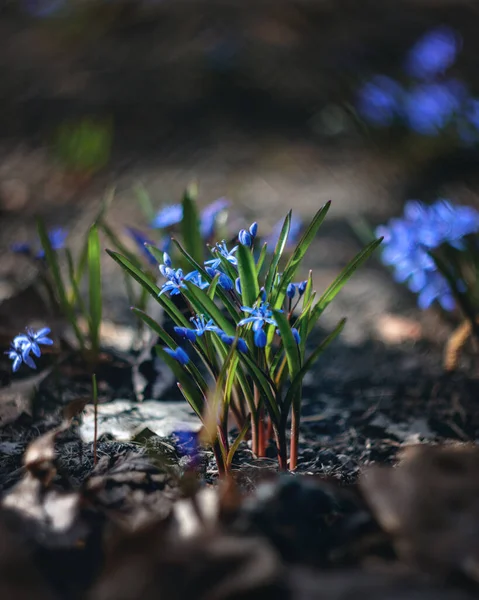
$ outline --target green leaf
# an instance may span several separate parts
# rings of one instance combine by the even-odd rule
[[[272,289],[277,272],[278,265],[281,259],[287,240],[290,231],[292,211],[290,210],[285,219],[278,239],[268,271],[266,278],[265,289],[268,297]]]
[[[159,264],[163,264],[164,262],[164,252],[157,247],[151,244],[145,242],[145,246],[158,262]]]
[[[321,314],[343,287],[356,270],[367,260],[380,244],[383,238],[380,238],[370,243],[362,250],[355,257],[341,272],[338,276],[326,290],[320,298],[312,310],[309,324],[308,333],[312,330]]]
[[[167,365],[173,372],[181,387],[179,387],[196,414],[203,420],[203,412],[205,401],[204,397],[192,378],[190,373],[172,357],[160,346],[156,346],[155,349],[158,355]]]
[[[100,220],[99,226],[102,230],[106,237],[110,240],[114,247],[126,257],[133,264],[138,268],[142,268],[142,262],[139,260],[137,255],[126,248],[126,247],[120,240],[114,231],[104,222]]]
[[[125,257],[118,253],[107,249],[106,252],[134,279],[159,303],[173,320],[179,325],[187,327],[191,326],[186,318],[170,299],[165,294],[159,295],[160,289],[152,280]]]
[[[89,319],[89,314],[76,280],[74,264],[72,255],[69,249],[65,247],[65,253],[67,260],[67,266],[70,283],[72,289],[68,301],[72,306],[78,306],[86,323]]]
[[[256,266],[256,270],[258,275],[259,276],[265,260],[267,252],[267,245],[265,242],[262,247]]]
[[[89,302],[90,317],[89,321],[90,331],[90,340],[93,353],[97,357],[100,346],[100,329],[102,317],[102,300],[101,277],[101,254],[100,242],[97,227],[93,226],[89,231],[88,251],[89,279]]]
[[[239,353],[240,359],[247,366],[249,373],[255,382],[268,409],[270,416],[276,424],[279,424],[280,418],[280,410],[276,395],[277,391],[274,384],[260,368],[256,364],[254,360],[250,358],[247,354]]]
[[[282,345],[286,354],[291,380],[294,378],[299,371],[301,367],[299,349],[291,330],[291,326],[283,312],[273,311],[273,314],[279,329],[281,336]]]
[[[137,199],[141,209],[147,221],[150,222],[153,220],[156,214],[149,195],[145,188],[141,184],[137,184],[134,189],[136,194]]]
[[[311,368],[313,364],[322,353],[339,334],[343,329],[347,319],[341,319],[333,331],[318,345],[305,362],[301,369],[297,373],[292,382],[283,403],[283,414],[286,415],[289,411],[292,401],[301,385],[304,377]]]
[[[85,346],[84,338],[78,326],[74,308],[69,301],[61,273],[56,252],[53,249],[47,231],[43,222],[39,218],[37,221],[37,228],[40,242],[45,253],[45,258],[50,271],[62,311],[70,323],[77,339],[82,350],[84,350]]]
[[[315,237],[329,210],[331,203],[329,200],[316,214],[309,226],[304,233],[301,239],[297,245],[286,266],[281,279],[280,285],[277,291],[276,297],[273,304],[273,308],[280,309],[284,300],[288,284],[292,281],[299,266],[311,243]]]
[[[204,245],[201,235],[200,224],[200,220],[195,201],[188,188],[183,197],[183,218],[181,223],[183,238],[183,242],[187,251],[197,262],[201,262],[204,257]]]
[[[250,428],[250,422],[247,418],[241,430],[229,449],[226,461],[226,468],[228,469],[230,468],[235,454],[239,447],[239,446],[244,439]]]
[[[241,283],[242,301],[245,306],[251,307],[256,301],[259,295],[259,288],[256,268],[252,254],[250,250],[241,244],[240,243],[236,254],[238,261],[238,269]]]

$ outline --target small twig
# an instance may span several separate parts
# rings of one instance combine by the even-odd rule
[[[92,376],[93,399],[94,405],[94,434],[93,449],[93,453],[94,467],[97,463],[97,452],[98,430],[98,396],[96,376],[94,373]]]

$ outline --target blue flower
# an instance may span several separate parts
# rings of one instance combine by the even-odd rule
[[[253,239],[256,237],[258,229],[258,225],[257,222],[253,222],[250,227],[249,230],[249,232]]]
[[[184,365],[188,364],[189,360],[187,353],[179,346],[174,350],[170,348],[164,348],[165,352],[180,363],[180,364],[184,366]]]
[[[193,458],[196,457],[198,451],[199,445],[199,433],[195,431],[183,430],[176,430],[172,432],[172,436],[176,438],[177,443],[184,454]]]
[[[176,295],[180,293],[180,290],[186,288],[184,281],[190,281],[195,285],[201,289],[208,287],[209,283],[203,280],[200,273],[196,270],[184,275],[182,269],[174,269],[171,265],[172,263],[169,254],[165,252],[163,257],[164,263],[159,265],[159,269],[161,273],[167,280],[161,287],[159,295],[169,291],[171,295]]]
[[[293,327],[291,330],[294,339],[299,346],[301,339],[298,329]],[[281,333],[279,329],[277,329],[276,332],[277,335],[281,336]]]
[[[240,277],[239,277],[235,279],[235,288],[238,294],[241,295],[242,293],[241,286],[241,282]]]
[[[156,265],[158,261],[149,249],[144,244],[148,244],[155,247],[155,243],[150,239],[141,231],[135,228],[131,227],[126,227],[126,230],[131,237],[136,243],[138,248],[143,254],[147,261],[152,265]],[[171,238],[164,238],[159,249],[160,249],[166,252],[169,247],[171,242]]]
[[[210,251],[214,254],[218,254],[225,258],[229,262],[236,267],[238,263],[237,258],[233,255],[237,250],[238,246],[236,246],[230,250],[227,248],[225,239],[223,241],[216,244]],[[209,266],[210,268],[217,269],[221,264],[221,258],[215,258],[205,261],[205,265]]]
[[[32,369],[36,369],[36,366],[30,354],[32,351],[35,356],[40,357],[41,353],[40,345],[52,345],[53,341],[47,337],[50,332],[50,328],[43,328],[36,332],[30,328],[26,328],[26,334],[18,334],[13,340],[10,348],[6,353],[13,362],[12,367],[13,372],[17,371],[23,362]]]
[[[39,345],[52,345],[53,341],[47,337],[51,330],[48,328],[43,328],[36,332],[30,328],[26,328],[26,334],[20,334],[15,337],[14,342],[23,345],[23,352],[29,354],[30,350],[37,357],[41,357],[41,350]]]
[[[68,235],[68,231],[64,228],[52,228],[47,234],[51,245],[54,251],[58,250],[64,247],[65,240]],[[35,258],[39,259],[44,258],[45,254],[44,250],[42,248],[34,253],[31,244],[25,242],[23,243],[16,243],[11,246],[11,249],[14,253],[31,255],[34,254]],[[37,247],[41,245],[39,240],[37,238],[36,245]]]
[[[465,97],[465,90],[454,81],[450,81],[445,83],[431,83],[418,85],[414,88],[405,96],[404,107],[405,118],[409,126],[415,131],[423,135],[437,135],[450,122],[453,117],[460,109]]]
[[[357,103],[358,110],[362,117],[372,124],[379,126],[384,126],[391,125],[399,112],[401,100],[404,92],[400,85],[390,78],[383,75],[377,75],[363,85],[358,94]]]
[[[177,335],[193,343],[194,342],[196,341],[196,335],[194,331],[188,328],[184,327],[175,326],[174,329]]]
[[[229,206],[229,201],[224,198],[221,198],[206,206],[201,213],[200,222],[200,227],[201,235],[205,238],[211,237],[214,231],[214,225],[219,214]],[[183,218],[183,206],[180,204],[173,204],[165,207],[158,212],[149,225],[153,228],[168,228],[181,222]]]
[[[166,206],[158,211],[156,215],[150,224],[151,227],[161,229],[165,228],[170,227],[182,221],[183,215],[183,208],[181,204],[175,204]]]
[[[302,296],[304,293],[306,289],[308,281],[306,279],[298,284],[297,285],[299,295]]]
[[[249,247],[251,247],[253,242],[251,234],[247,230],[243,229],[239,231],[238,238],[239,242],[244,246]]]
[[[289,283],[286,290],[286,294],[289,299],[293,299],[296,293],[296,287],[294,283]]]
[[[234,342],[235,338],[236,337],[228,335],[224,332],[220,332],[222,333],[219,333],[220,338],[225,344],[230,345]],[[237,346],[238,350],[244,353],[248,352],[248,348],[245,340],[241,337],[239,337],[237,341]]]
[[[292,215],[289,234],[286,244],[286,248],[290,248],[298,241],[303,225],[302,221],[299,217]],[[283,220],[277,222],[272,231],[268,236],[266,236],[264,241],[268,244],[268,248],[269,252],[273,252],[281,232],[283,224]]]
[[[194,331],[197,336],[201,336],[207,331],[218,333],[222,330],[216,326],[214,322],[211,318],[207,321],[206,320],[205,315],[196,315],[196,317],[192,317],[190,320],[195,327]]]
[[[380,227],[376,230],[377,236],[384,236],[382,259],[384,263],[393,267],[395,279],[400,282],[406,282],[411,291],[419,294],[418,301],[421,308],[428,307],[436,298],[447,311],[455,304],[447,281],[437,270],[435,262],[428,253],[443,244],[448,244],[461,250],[464,246],[464,236],[479,232],[479,212],[470,207],[456,206],[443,198],[429,206],[417,201],[406,202],[403,219],[392,219],[387,226]]]
[[[48,233],[48,237],[53,251],[61,250],[64,246],[65,241],[68,235],[68,231],[64,228],[59,227],[51,229]],[[44,249],[40,249],[36,254],[36,258],[43,258],[45,255]]]
[[[231,278],[227,275],[221,272],[218,281],[218,285],[219,283],[220,287],[227,291],[233,290],[234,284]]]
[[[213,236],[216,220],[219,214],[225,210],[230,204],[226,198],[220,198],[213,202],[203,209],[200,220],[200,230],[203,238],[208,239]]]
[[[241,310],[251,316],[249,316],[239,321],[238,326],[246,325],[252,323],[252,327],[255,332],[262,329],[265,324],[277,325],[272,313],[268,303],[263,301],[252,307],[242,306]]]
[[[420,38],[408,53],[405,64],[405,70],[411,76],[420,79],[428,79],[445,72],[448,68],[454,64],[456,57],[461,45],[461,40],[459,35],[453,30],[447,27],[442,27],[430,31]]]

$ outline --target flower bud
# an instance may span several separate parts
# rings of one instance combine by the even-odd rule
[[[289,284],[288,285],[286,291],[287,296],[289,299],[293,299],[296,293],[296,288],[295,284],[291,283]]]
[[[250,227],[249,230],[249,232],[253,238],[255,238],[257,234],[258,226],[257,222],[253,222]]]
[[[252,238],[250,234],[247,230],[243,229],[239,231],[238,237],[239,241],[243,246],[250,247],[252,246]]]

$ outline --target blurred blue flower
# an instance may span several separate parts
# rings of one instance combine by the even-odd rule
[[[446,243],[459,249],[463,249],[463,237],[479,231],[479,212],[470,207],[456,206],[444,199],[440,199],[430,206],[417,201],[406,202],[403,219],[391,219],[388,225],[376,228],[377,236],[384,236],[382,258],[384,263],[393,267],[395,279],[400,282],[406,282],[411,291],[419,294],[418,301],[421,308],[428,307],[436,299],[448,311],[454,306],[454,300],[446,279],[438,272],[434,261],[428,252]]]
[[[256,237],[258,229],[258,225],[257,222],[253,222],[250,227],[249,230],[250,235],[254,238]]]
[[[298,291],[300,296],[302,296],[304,293],[306,289],[307,285],[307,280],[305,280],[297,284]]]
[[[159,210],[154,218],[150,224],[151,227],[160,229],[170,227],[182,221],[183,215],[183,208],[181,204],[175,204],[166,206]]]
[[[68,232],[65,228],[59,227],[51,229],[48,233],[48,237],[53,251],[61,250],[64,246],[65,241],[68,235]],[[43,258],[45,255],[44,249],[40,249],[36,254],[36,258]]]
[[[146,259],[151,265],[156,266],[158,261],[150,251],[145,245],[146,243],[153,246],[157,245],[143,232],[135,228],[131,227],[126,227],[127,232],[136,244],[138,248],[143,255]],[[164,252],[168,250],[171,243],[171,238],[165,237],[157,248]]]
[[[187,430],[176,430],[172,432],[172,436],[176,439],[178,445],[182,453],[192,458],[196,458],[199,446],[199,433],[195,431]]]
[[[363,86],[359,91],[357,101],[357,107],[361,116],[371,123],[378,126],[384,126],[391,125],[400,111],[401,102],[404,92],[400,85],[390,78],[383,75],[377,75],[367,82]]]
[[[229,291],[233,289],[234,288],[234,284],[232,279],[227,275],[221,272],[218,281],[218,283],[223,290]]]
[[[291,248],[298,240],[303,227],[303,223],[301,219],[293,214],[291,218],[290,229],[286,244],[286,248]],[[268,252],[274,252],[275,247],[280,235],[284,221],[282,220],[276,223],[271,233],[263,239],[268,245]]]
[[[235,281],[235,288],[238,294],[240,295],[242,294],[241,285],[241,281],[239,276]]]
[[[216,220],[219,214],[228,208],[230,202],[225,198],[219,198],[204,208],[201,213],[200,222],[200,230],[203,238],[208,239],[213,236]]]
[[[428,32],[416,42],[407,55],[405,63],[405,71],[411,76],[420,79],[428,79],[443,73],[454,64],[458,52],[461,46],[461,38],[455,31],[447,27],[441,27]]]
[[[178,346],[175,350],[174,350],[170,348],[164,348],[165,352],[180,363],[183,366],[189,363],[189,358],[187,354],[182,348]]]
[[[293,283],[289,283],[286,290],[286,294],[289,299],[293,299],[296,294],[296,285]]]
[[[229,206],[229,201],[224,198],[220,198],[206,206],[201,212],[200,219],[200,227],[201,235],[205,238],[209,238],[213,235],[215,222],[218,215]],[[153,228],[168,228],[181,222],[183,218],[183,207],[180,203],[163,207],[156,215],[149,225]]]
[[[406,121],[410,128],[422,135],[437,135],[451,120],[455,114],[460,111],[463,100],[463,92],[456,82],[439,83],[420,84],[415,87],[405,95],[404,104],[404,112]]]
[[[256,347],[260,348],[264,348],[266,345],[267,341],[267,337],[263,329],[256,329],[258,330],[254,330],[254,343]]]

